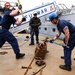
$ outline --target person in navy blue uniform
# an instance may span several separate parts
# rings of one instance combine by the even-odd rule
[[[36,37],[36,42],[38,45],[39,41],[39,26],[41,25],[41,21],[40,20],[37,16],[37,12],[35,12],[34,11],[33,16],[30,20],[29,25],[31,28],[30,32],[31,36],[31,41],[29,45],[34,45],[34,33]]]
[[[71,55],[73,48],[74,50],[75,42],[75,26],[71,23],[65,20],[62,20],[58,19],[58,17],[56,13],[52,13],[49,17],[50,21],[51,22],[57,26],[58,33],[57,34],[52,40],[49,41],[52,43],[53,43],[53,41],[57,39],[61,34],[61,31],[65,36],[65,41],[64,45],[65,43],[64,50],[64,59],[65,65],[60,65],[59,67],[64,70],[71,71],[71,63],[72,65],[71,59]],[[65,47],[68,46],[69,46],[69,48]]]
[[[8,10],[4,15],[0,23],[0,49],[6,41],[10,44],[11,44],[12,47],[14,51],[16,58],[17,59],[24,57],[26,55],[24,53],[20,53],[20,51],[17,40],[13,35],[10,31],[9,33],[9,31],[11,24],[13,24],[20,25],[24,20],[25,22],[25,18],[22,18],[22,20],[16,19],[13,17],[16,16],[19,14],[19,9],[14,9],[16,10]]]
[[[0,16],[0,22],[2,20],[2,16]]]

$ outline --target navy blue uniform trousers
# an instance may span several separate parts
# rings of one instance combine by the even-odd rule
[[[74,32],[71,36],[70,34],[70,38],[68,44],[68,46],[71,48],[66,48],[65,46],[64,51],[64,56],[65,64],[71,66],[72,62],[71,64],[71,58],[72,50],[74,49],[75,43],[75,34]]]
[[[38,35],[39,35],[39,31],[34,31],[32,28],[30,32],[31,36],[31,43],[34,43],[34,33],[36,37],[36,41],[38,44],[39,40]]]
[[[6,41],[10,44],[11,44],[11,45],[13,49],[15,54],[19,53],[20,51],[18,45],[17,39],[12,35],[13,34],[8,31],[9,30],[4,29],[0,29],[0,49]]]

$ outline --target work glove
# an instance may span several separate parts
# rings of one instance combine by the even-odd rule
[[[68,46],[61,46],[64,48],[71,48]]]
[[[23,17],[22,20],[22,22],[26,21],[26,18]]]
[[[50,43],[53,43],[54,40],[52,40],[54,39],[50,40]]]
[[[63,48],[70,48],[70,46],[69,46],[64,43],[62,45]]]
[[[18,7],[18,9],[22,10],[20,9],[22,9],[22,5],[20,4]]]

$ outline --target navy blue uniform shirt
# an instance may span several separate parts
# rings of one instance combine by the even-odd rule
[[[1,22],[2,18],[0,15],[0,20]]]
[[[4,28],[8,30],[9,30],[12,23],[13,25],[16,21],[16,19],[12,16],[10,16],[11,10],[8,10],[4,15],[4,16],[1,21],[0,23],[0,27],[1,25],[3,29]]]
[[[58,20],[57,28],[60,32],[64,33],[63,30],[65,26],[68,26],[70,34],[70,35],[75,32],[75,26],[69,22],[65,20]]]

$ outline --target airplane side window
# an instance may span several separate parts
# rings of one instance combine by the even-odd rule
[[[45,32],[47,29],[48,28],[45,28]]]
[[[54,27],[52,30],[54,33],[56,31]]]
[[[67,20],[70,22],[72,20]]]

